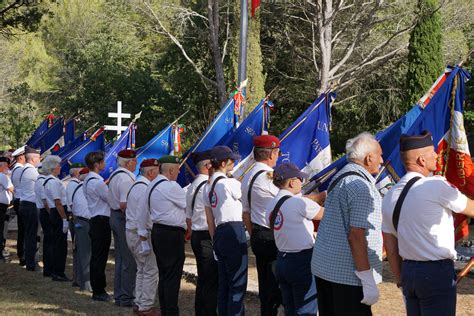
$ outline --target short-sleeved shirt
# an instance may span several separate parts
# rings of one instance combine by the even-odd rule
[[[297,252],[312,248],[314,244],[314,226],[312,220],[318,213],[321,209],[317,203],[305,197],[297,196],[286,190],[280,190],[274,199],[267,205],[266,216],[267,226],[270,227],[270,217],[273,210],[280,199],[285,196],[292,196],[283,202],[276,217],[273,231],[276,245],[279,251],[284,252]]]
[[[108,190],[109,198],[109,203],[110,207],[114,210],[120,209],[120,203],[125,203],[127,199],[128,192],[135,181],[135,176],[132,172],[120,166],[117,170],[112,173],[109,179],[109,192]]]
[[[44,201],[42,200],[46,200],[46,197],[44,187],[44,182],[46,178],[47,177],[43,175],[39,175],[36,182],[35,183],[36,206],[38,210],[41,209],[45,208]]]
[[[150,200],[149,200],[151,219],[153,223],[159,223],[165,225],[180,227],[186,229],[186,215],[185,211],[186,207],[186,191],[175,181],[170,181],[164,175],[159,175],[148,185],[146,197],[148,203],[148,196]],[[155,183],[162,180],[166,180],[155,186],[154,188]]]
[[[146,204],[146,193],[148,186],[150,182],[146,177],[139,176],[137,180],[133,185],[128,193],[126,215],[126,228],[130,230],[136,229],[139,235],[144,237],[148,237],[148,231],[152,229],[152,224],[150,216],[150,212],[148,212]]]
[[[194,180],[188,188],[186,195],[187,206],[186,207],[186,218],[191,219],[192,225],[191,229],[194,231],[207,231],[208,227],[204,204],[203,197],[204,186],[207,182],[209,178],[208,175],[199,174]],[[194,209],[192,209],[192,204],[194,198]],[[198,192],[196,192],[198,186],[200,186]],[[202,185],[200,184],[205,183]]]
[[[375,185],[375,179],[360,165],[353,163],[349,163],[333,177],[333,181],[344,173],[351,171],[359,172],[361,176],[353,175],[348,176],[341,180],[328,195],[325,202],[325,212],[320,224],[314,247],[311,266],[313,274],[325,280],[335,283],[356,286],[361,286],[361,280],[353,273],[356,269],[348,239],[350,227],[366,229],[367,249],[369,262],[374,274],[374,278],[377,283],[382,282],[382,235],[381,226],[382,222],[381,205],[382,198]]]
[[[24,166],[22,164],[18,163],[16,163],[13,168],[11,172],[11,180],[13,184],[14,188],[14,198],[17,199],[21,199],[21,188],[19,187],[19,183],[20,175]]]
[[[455,187],[448,182],[445,178],[440,176],[426,177],[416,172],[408,172],[398,183],[387,192],[382,202],[383,221],[382,230],[397,237],[400,257],[407,260],[424,261],[433,261],[447,259],[452,259],[456,257],[454,234],[454,226],[452,212],[459,213],[466,209],[468,199]],[[398,226],[398,235],[393,225],[392,219],[394,209],[402,190],[410,179],[417,176],[421,178],[409,190],[401,209]]]
[[[36,199],[34,189],[35,183],[39,174],[35,166],[31,165],[30,163],[26,163],[24,167],[20,173],[19,186],[21,190],[21,196],[20,201],[27,201],[36,204]]]
[[[55,200],[60,200],[63,206],[67,206],[67,201],[66,190],[62,182],[56,177],[50,175],[45,179],[44,183],[44,187],[47,203],[50,208],[55,208]]]
[[[82,188],[83,184],[79,179],[73,178],[68,181],[66,187],[66,191],[68,207],[69,207],[74,216],[85,217],[83,218],[90,219],[90,213],[88,207],[87,201]]]
[[[100,175],[94,172],[89,172],[83,182],[83,191],[87,201],[91,218],[98,216],[105,216],[110,217],[111,210],[108,201],[108,188],[103,179]]]
[[[242,181],[242,204],[244,212],[250,212],[252,223],[265,227],[268,227],[265,217],[265,213],[268,205],[280,190],[273,184],[271,177],[269,177],[268,173],[274,171],[271,167],[261,162],[256,162],[251,171],[247,173]],[[257,172],[264,171],[257,176],[252,186],[251,197],[251,205],[249,205],[248,192],[249,186],[251,181],[257,173]]]
[[[242,204],[240,200],[242,194],[241,189],[241,185],[238,180],[231,178],[227,178],[225,174],[221,172],[215,172],[211,178],[210,183],[206,185],[203,194],[204,206],[211,208],[214,218],[216,226],[229,222],[235,222],[242,221]],[[220,176],[225,177],[218,181],[214,189],[214,193],[209,199],[209,193],[215,180]]]
[[[9,190],[13,188],[13,185],[9,177],[3,173],[0,173],[0,203],[4,204],[9,205],[12,200],[12,194]]]

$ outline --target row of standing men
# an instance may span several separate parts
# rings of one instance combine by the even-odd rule
[[[309,176],[290,163],[284,163],[273,169],[280,154],[278,138],[270,135],[254,137],[254,156],[256,163],[240,182],[227,176],[240,157],[224,146],[217,146],[209,152],[197,153],[192,157],[200,173],[186,191],[176,183],[180,162],[175,156],[145,160],[140,167],[140,177],[135,180],[136,156],[135,151],[122,151],[118,158],[119,167],[105,183],[98,173],[105,167],[103,153],[89,153],[85,161],[89,169],[80,190],[75,189],[76,194],[82,193],[87,205],[82,207],[82,216],[75,208],[74,198],[69,199],[57,183],[59,161],[53,155],[44,159],[42,168],[49,175],[51,184],[43,184],[50,217],[56,231],[68,232],[64,206],[70,205],[76,222],[76,234],[88,223],[91,248],[90,271],[93,300],[108,300],[104,272],[110,245],[111,227],[114,235],[116,264],[113,298],[118,306],[137,305],[141,314],[157,314],[153,307],[157,278],[159,274],[158,296],[162,315],[178,315],[178,296],[184,261],[184,242],[186,233],[191,233],[191,244],[197,260],[198,276],[195,305],[196,315],[244,315],[244,300],[247,283],[248,256],[245,229],[249,232],[252,249],[256,257],[259,286],[259,296],[262,315],[275,315],[281,303],[287,315],[301,314],[316,315],[319,306],[320,315],[371,315],[370,306],[377,302],[379,295],[376,284],[381,282],[382,229],[386,238],[385,244],[392,269],[407,299],[407,311],[415,316],[428,306],[431,312],[452,314],[452,295],[442,309],[423,297],[400,276],[414,266],[429,265],[438,275],[442,272],[432,268],[437,264],[452,264],[454,250],[448,235],[453,231],[451,210],[473,216],[472,202],[440,177],[427,177],[436,165],[436,154],[429,134],[402,138],[400,142],[402,157],[408,172],[417,172],[431,181],[420,181],[425,189],[437,184],[438,208],[434,218],[441,216],[444,224],[434,237],[441,240],[429,240],[433,222],[408,229],[407,237],[418,229],[422,240],[407,242],[400,235],[400,245],[393,241],[399,237],[391,226],[394,208],[404,181],[389,192],[383,204],[373,176],[378,173],[382,160],[382,151],[376,140],[370,134],[361,134],[347,142],[348,165],[338,172],[329,187],[325,203],[326,209],[322,207],[326,194],[301,195],[303,179]],[[53,279],[65,278],[62,260],[52,271]],[[400,217],[400,227],[413,225],[406,210]],[[316,242],[312,221],[322,219]],[[417,198],[412,203],[433,203],[432,199]],[[441,295],[436,301],[446,303],[446,295]],[[27,269],[34,269],[34,265],[27,258]],[[63,221],[59,226],[60,221],[51,215],[56,212]],[[56,241],[55,247],[65,247]],[[400,254],[403,258],[403,271]]]

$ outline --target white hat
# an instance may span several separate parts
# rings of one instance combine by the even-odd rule
[[[12,157],[17,157],[24,154],[25,152],[25,146],[23,146],[17,149],[12,153]]]

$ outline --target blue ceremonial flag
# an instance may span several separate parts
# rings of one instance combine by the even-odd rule
[[[399,149],[399,139],[402,134],[414,135],[419,134],[425,129],[430,131],[433,135],[433,143],[438,144],[446,133],[449,128],[450,117],[449,100],[455,76],[463,76],[464,71],[458,67],[448,68],[438,79],[423,98],[408,112],[401,118],[384,130],[379,132],[375,135],[382,148],[385,163],[384,168],[378,176],[378,186],[384,194],[385,187],[391,183],[396,181],[406,173],[401,160]],[[317,174],[310,180],[314,183],[318,183],[320,191],[327,189],[329,183],[335,173],[347,164],[346,155],[339,159]]]
[[[96,151],[103,151],[104,147],[105,141],[103,133],[103,128],[102,128],[80,145],[66,154],[62,157],[60,178],[63,178],[69,175],[70,165],[74,163],[85,163],[85,157],[89,152]]]
[[[106,153],[111,149],[113,145],[113,141],[108,142],[106,145],[105,143],[104,152]]]
[[[54,154],[59,156],[62,158],[64,157],[70,152],[86,142],[87,140],[87,136],[86,132],[83,132],[71,142],[68,144],[64,146],[54,153]]]
[[[26,143],[29,147],[30,146],[34,148],[37,148],[38,143],[43,134],[48,130],[49,126],[49,119],[47,118],[43,120],[40,125],[34,132],[30,138]]]
[[[117,163],[117,154],[122,150],[131,148],[132,140],[134,136],[135,130],[134,123],[131,123],[128,128],[124,131],[106,154],[105,159],[106,166],[104,170],[100,174],[104,179],[108,179],[108,178],[113,171],[118,168]]]
[[[66,146],[73,142],[75,139],[75,127],[76,123],[75,119],[69,119],[71,120],[67,121],[64,127],[64,146]]]
[[[180,171],[177,181],[183,187],[191,183],[197,171],[189,156],[194,152],[199,152],[209,150],[218,145],[223,144],[226,140],[230,138],[234,131],[234,128],[236,123],[234,111],[234,101],[232,97],[226,103],[217,116],[206,130],[197,143],[192,146],[183,156],[184,163]]]
[[[153,158],[157,159],[164,155],[168,155],[173,150],[172,131],[172,123],[160,132],[147,143],[143,146],[137,150],[137,166],[139,167],[142,161],[146,159]]]
[[[280,149],[282,155],[276,164],[287,162],[291,162],[295,164],[303,171],[312,176],[330,164],[331,160],[331,152],[329,135],[330,125],[330,111],[331,105],[336,96],[335,92],[321,94],[316,101],[289,127],[279,137],[281,142]]]
[[[60,141],[64,134],[64,121],[61,117],[60,119],[56,120],[52,126],[44,133],[38,141],[36,145],[41,151],[41,155],[43,156],[50,153],[56,144]]]

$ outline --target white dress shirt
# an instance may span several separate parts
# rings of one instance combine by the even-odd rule
[[[186,216],[185,212],[186,206],[186,191],[175,181],[170,181],[162,175],[158,175],[149,185],[147,189],[146,197],[147,203],[149,198],[150,211],[151,215],[151,219],[153,223],[159,223],[165,225],[181,227],[186,229]],[[162,180],[166,180],[160,184],[151,191],[155,183]]]
[[[55,200],[60,200],[62,206],[67,206],[67,201],[66,190],[62,182],[56,177],[50,174],[44,181],[44,189],[48,206],[51,208],[55,208]]]
[[[203,193],[205,184],[200,187],[198,192],[196,192],[197,187],[202,183],[208,181],[209,175],[199,174],[190,185],[187,190],[186,197],[186,218],[191,219],[192,225],[191,229],[194,231],[207,231],[208,229],[204,204],[203,199]],[[195,196],[194,210],[192,208],[192,201]]]
[[[267,172],[273,172],[273,169],[269,166],[261,162],[256,162],[251,171],[246,174],[242,182],[242,204],[244,212],[250,212],[252,223],[268,228],[265,217],[265,213],[267,206],[279,192],[279,190],[273,183],[271,177],[268,176]],[[251,206],[249,206],[248,191],[250,183],[255,174],[263,169],[265,171],[257,176],[252,187],[251,198]]]
[[[221,172],[215,172],[211,178],[210,183],[205,185],[205,189],[203,193],[203,197],[204,205],[211,208],[214,216],[216,226],[229,222],[235,222],[242,221],[242,203],[240,202],[241,194],[241,185],[238,180],[231,178],[227,178],[225,174]],[[211,204],[209,197],[209,192],[216,178],[221,176],[225,178],[220,180],[215,186]]]
[[[36,204],[36,200],[35,193],[34,189],[35,183],[39,174],[37,170],[34,166],[29,163],[26,163],[23,169],[20,173],[19,186],[21,190],[21,196],[20,201],[27,201]]]
[[[91,171],[87,175],[83,183],[83,191],[87,201],[91,218],[99,215],[104,216],[110,217],[111,210],[108,201],[108,188],[103,179],[100,175],[96,173]]]
[[[14,188],[14,198],[17,199],[21,199],[21,189],[19,185],[19,183],[20,175],[24,166],[22,164],[18,163],[16,163],[13,168],[11,172],[11,180],[13,184]]]
[[[384,197],[382,203],[382,231],[398,237],[399,254],[403,259],[419,261],[434,261],[446,259],[452,259],[456,257],[454,234],[454,226],[452,212],[459,213],[466,208],[468,199],[455,187],[448,182],[444,177],[438,176],[426,177],[416,172],[408,172],[397,184],[390,189]],[[394,209],[402,190],[410,179],[417,176],[421,177],[409,190],[401,209],[397,232],[394,227],[392,220]]]
[[[150,216],[150,212],[147,211],[146,200],[146,193],[148,186],[151,182],[145,177],[139,176],[137,180],[129,192],[127,201],[126,218],[126,229],[133,230],[137,230],[139,235],[144,237],[148,237],[148,231],[152,229],[152,222]]]
[[[109,183],[108,185],[109,189],[108,193],[109,199],[109,204],[112,210],[120,210],[120,203],[126,203],[127,195],[131,187],[135,181],[135,176],[132,172],[122,167],[120,167],[114,171],[109,178]]]
[[[46,197],[44,187],[44,182],[47,176],[43,175],[39,175],[36,182],[35,183],[36,206],[38,210],[44,208],[45,208],[44,201],[42,200],[46,200]]]
[[[66,189],[67,203],[67,205],[70,209],[72,206],[72,196],[75,190],[79,185],[81,182],[79,179],[75,178],[71,178],[67,180],[67,184],[66,181],[63,181],[65,185]]]
[[[13,198],[12,193],[8,190],[14,187],[9,177],[3,173],[0,173],[0,203],[4,204],[9,205]]]

